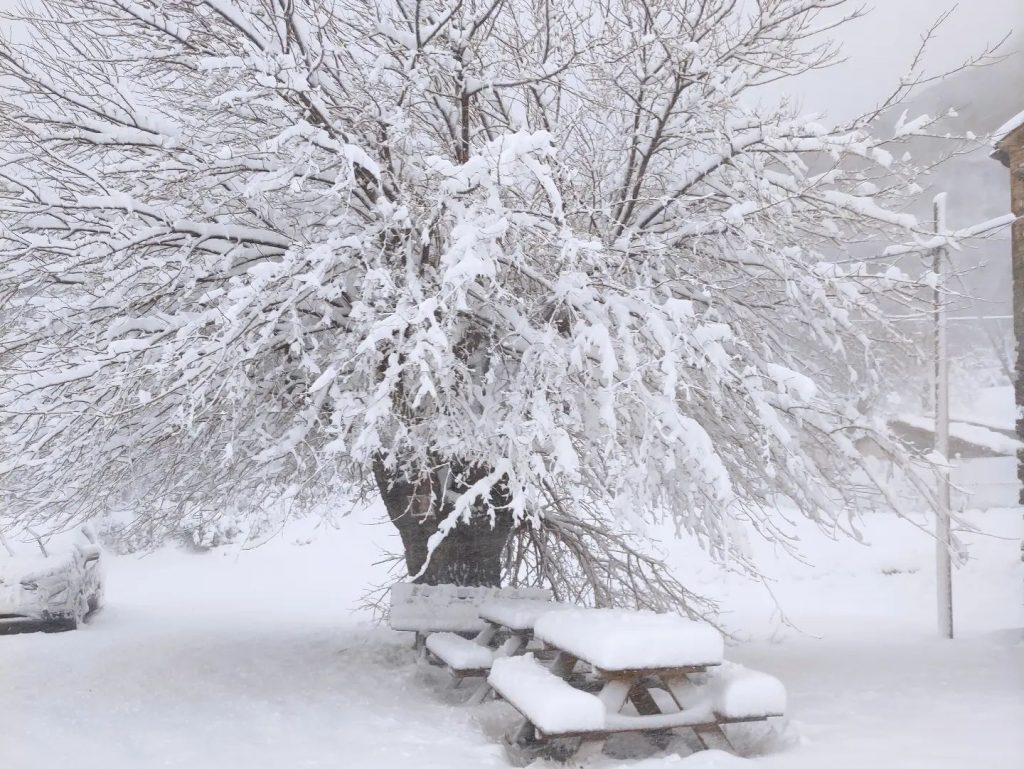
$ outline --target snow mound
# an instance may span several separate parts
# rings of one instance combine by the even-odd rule
[[[546,613],[537,620],[534,630],[536,637],[603,670],[610,671],[650,668],[676,668],[721,664],[724,648],[721,634],[712,626],[673,614],[614,609],[577,609]]]
[[[687,756],[681,756],[677,754],[631,762],[630,769],[752,769],[761,765],[754,761],[731,754],[724,751],[712,749],[700,751]]]
[[[473,641],[449,632],[440,632],[429,635],[426,640],[426,648],[454,670],[484,670],[491,667],[493,655],[491,650]]]
[[[488,677],[488,683],[542,732],[549,734],[595,731],[601,730],[605,723],[605,708],[600,699],[592,694],[576,689],[536,661],[532,653],[522,656],[496,659]]]
[[[23,580],[30,579],[38,575],[44,575],[72,569],[76,555],[71,551],[63,551],[44,557],[41,553],[20,553],[15,557],[10,557],[0,553],[0,584],[16,585]]]

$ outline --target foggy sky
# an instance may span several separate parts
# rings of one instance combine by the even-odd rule
[[[831,69],[806,76],[796,85],[795,91],[808,111],[824,111],[833,117],[842,119],[874,106],[878,99],[893,89],[910,64],[921,35],[939,15],[951,7],[955,9],[930,48],[925,63],[928,70],[936,73],[950,69],[985,48],[986,44],[995,43],[1012,30],[1016,33],[1014,44],[1004,48],[1021,74],[1021,86],[1007,107],[1007,117],[1024,108],[1024,52],[1019,51],[1024,44],[1024,0],[961,0],[958,5],[950,0],[877,0],[867,17],[849,23],[837,37],[842,41],[847,61]],[[979,133],[993,130],[999,126],[978,126]]]
[[[871,10],[866,17],[851,23],[838,32],[847,61],[828,70],[812,74],[786,84],[786,93],[800,99],[805,110],[825,113],[836,119],[848,118],[873,106],[896,85],[900,76],[908,67],[921,34],[943,10],[956,6],[953,15],[932,47],[926,62],[931,71],[947,70],[1013,29],[1018,33],[1018,45],[1024,46],[1024,0],[945,0],[865,0],[863,5]],[[1021,88],[1015,103],[1007,106],[1008,117],[1021,109],[1024,101],[1024,51],[1015,55],[1015,60],[1021,71]],[[0,0],[0,10],[15,8],[20,0]],[[980,134],[992,130],[998,126],[980,126],[976,129]],[[856,0],[851,0],[846,11],[859,7]]]

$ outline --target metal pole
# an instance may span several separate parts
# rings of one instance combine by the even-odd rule
[[[936,512],[936,574],[939,630],[943,637],[953,639],[952,583],[950,549],[950,513],[951,505],[949,461],[949,384],[947,326],[945,304],[942,294],[946,248],[940,247],[934,250],[933,267],[936,277],[933,293],[935,316],[935,450],[942,464],[939,471],[938,508]],[[936,234],[946,234],[946,193],[941,193],[934,199],[933,208]]]

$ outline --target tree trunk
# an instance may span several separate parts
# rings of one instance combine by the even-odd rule
[[[513,527],[512,516],[503,506],[500,493],[496,492],[492,497],[493,520],[482,504],[475,505],[470,520],[460,522],[435,549],[426,568],[414,581],[423,584],[450,584],[476,586],[499,586],[501,580],[502,554]],[[429,539],[437,530],[438,525],[452,512],[452,502],[444,498],[441,483],[434,476],[410,482],[400,470],[390,472],[379,459],[374,465],[375,479],[391,521],[398,530],[402,541],[407,569],[410,576],[418,574],[427,560]],[[476,480],[472,471],[463,486]]]

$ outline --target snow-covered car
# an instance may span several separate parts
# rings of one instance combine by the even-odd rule
[[[51,630],[73,630],[90,614],[100,608],[103,596],[103,577],[100,548],[93,532],[87,525],[65,532],[44,536],[28,532],[15,536],[0,537],[0,628],[9,628],[14,625],[29,625]]]

